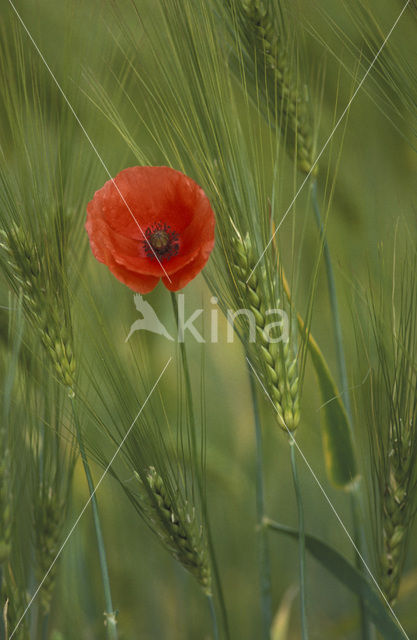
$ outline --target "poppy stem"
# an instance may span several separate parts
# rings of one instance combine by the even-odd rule
[[[187,354],[184,340],[180,340],[179,343],[185,382],[187,401],[190,419],[190,434],[194,471],[197,482],[198,489],[206,531],[208,548],[210,555],[214,581],[216,588],[222,619],[225,637],[228,640],[230,636],[227,613],[221,581],[214,548],[207,506],[207,501],[203,485],[200,467],[197,462],[198,458],[196,439],[196,423],[195,419],[190,372],[188,364]],[[175,321],[178,329],[179,324],[178,307],[178,302],[175,292],[171,292],[171,299]],[[212,601],[211,606],[215,606]]]
[[[263,472],[263,461],[262,430],[260,420],[258,402],[256,390],[252,372],[248,363],[248,369],[254,417],[256,448],[256,497],[258,550],[261,598],[262,636],[263,640],[269,640],[271,631],[272,619],[271,574],[270,567],[270,559],[268,543],[268,532],[264,525],[265,511],[265,502]]]
[[[81,429],[75,405],[75,399],[71,396],[71,403],[78,444],[86,478],[89,490],[98,549],[105,603],[105,623],[108,640],[117,640],[118,636],[117,629],[116,613],[113,608],[108,568],[105,549],[104,540],[102,532],[95,489],[90,468],[88,462],[82,437]]]

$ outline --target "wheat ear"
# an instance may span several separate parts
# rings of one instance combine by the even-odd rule
[[[72,390],[74,386],[75,362],[72,346],[71,333],[58,297],[58,291],[54,297],[46,285],[47,280],[44,276],[41,257],[38,249],[20,227],[14,225],[8,232],[2,231],[1,236],[1,247],[7,254],[7,262],[16,288],[22,292],[27,314],[32,323],[39,330],[42,342],[52,362],[58,378],[60,382]]]
[[[269,102],[273,104],[277,111],[280,127],[284,135],[290,156],[295,153],[299,170],[306,173],[317,174],[318,166],[314,165],[313,148],[314,137],[310,119],[308,104],[294,80],[292,72],[288,62],[284,43],[276,30],[272,16],[268,6],[263,0],[242,0],[242,28],[249,46],[249,52],[254,51],[260,78],[265,77],[267,84]]]
[[[146,477],[149,490],[149,496],[147,511],[154,529],[161,539],[164,545],[170,552],[196,579],[207,595],[211,595],[211,574],[201,528],[197,524],[195,515],[188,513],[185,506],[174,505],[172,499],[164,481],[154,467],[149,467]]]
[[[248,235],[243,239],[236,236],[233,243],[233,252],[234,272],[244,301],[255,317],[257,336],[257,354],[265,372],[265,380],[268,392],[276,408],[277,418],[281,428],[293,431],[297,428],[300,419],[299,402],[299,381],[297,360],[294,355],[291,340],[276,342],[272,342],[265,331],[267,320],[265,313],[264,295],[260,280],[266,276],[259,277],[257,271],[253,268],[257,265],[253,255],[250,239]],[[279,307],[279,301],[275,301],[274,307]]]
[[[55,582],[57,564],[56,563],[50,571],[50,568],[56,556],[61,538],[65,509],[65,505],[59,501],[52,487],[45,491],[41,490],[41,495],[38,507],[35,511],[35,524],[37,563],[38,580],[40,582],[49,571],[47,578],[44,582],[39,596],[41,610],[43,615],[48,615],[50,608]]]
[[[11,548],[12,514],[10,488],[10,451],[8,447],[4,428],[0,429],[1,448],[0,471],[0,568],[7,563],[10,555]]]
[[[412,447],[411,438],[412,432],[406,424],[401,424],[401,436],[397,437],[396,430],[390,428],[387,456],[385,486],[381,487],[382,501],[382,526],[383,536],[380,563],[381,585],[387,598],[391,605],[395,604],[399,589],[405,554],[407,532],[414,516],[409,507],[410,503],[409,489],[410,479],[413,475],[413,458],[410,453]]]

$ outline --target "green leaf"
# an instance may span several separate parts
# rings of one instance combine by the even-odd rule
[[[335,487],[350,491],[355,487],[359,477],[357,468],[355,452],[350,424],[343,402],[327,364],[321,351],[314,339],[310,335],[309,340],[309,348],[319,385],[323,403],[321,411],[322,415],[322,435],[324,454],[327,473],[330,480]]]
[[[359,571],[353,566],[338,552],[314,536],[305,535],[305,544],[308,551],[335,577],[356,596],[361,598],[369,617],[383,637],[389,640],[403,640],[408,637],[395,621],[378,593]],[[264,523],[270,529],[287,535],[294,539],[298,539],[298,531],[265,518]]]
[[[352,432],[344,404],[328,366],[321,350],[311,333],[307,332],[305,324],[300,314],[296,314],[301,335],[308,340],[308,347],[318,380],[322,398],[322,440],[327,474],[331,482],[336,488],[350,491],[356,488],[359,478]],[[291,304],[291,292],[284,273],[282,275],[283,285],[287,298]]]

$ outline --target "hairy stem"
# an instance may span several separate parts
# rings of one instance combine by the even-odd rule
[[[296,464],[295,449],[295,442],[294,437],[291,437],[289,442],[290,448],[290,453],[292,472],[298,512],[298,521],[299,535],[298,539],[299,561],[300,602],[301,612],[301,620],[302,640],[308,640],[307,614],[306,607],[305,563],[305,539],[304,516],[304,512],[301,492]]]
[[[213,543],[206,499],[201,475],[199,466],[197,462],[198,458],[195,428],[196,426],[191,381],[186,349],[185,343],[182,339],[180,342],[180,350],[185,381],[186,393],[191,424],[190,426],[193,461],[195,467],[194,472],[196,477],[206,531],[207,539],[207,543],[210,555],[214,581],[216,588],[222,619],[225,638],[229,640],[230,636],[227,613],[221,581]],[[175,292],[171,292],[171,298],[175,322],[178,329],[178,304]],[[210,606],[214,606],[212,602]]]
[[[341,394],[345,407],[351,429],[353,429],[353,425],[346,363],[343,344],[343,338],[339,313],[335,281],[330,251],[325,233],[318,201],[318,193],[317,180],[313,180],[311,191],[312,204],[318,228],[322,238],[328,289],[336,347],[337,358],[341,388]],[[365,533],[361,521],[362,501],[359,488],[355,488],[351,494],[351,508],[355,543],[362,557],[367,557]],[[359,603],[362,633],[363,640],[371,640],[374,636],[373,630],[361,598],[359,598]],[[356,551],[355,556],[357,568],[363,573],[363,564],[360,556]]]
[[[116,616],[113,608],[109,575],[104,542],[99,515],[97,499],[96,500],[95,489],[83,442],[78,416],[76,411],[74,398],[71,398],[71,402],[76,430],[76,434],[81,457],[86,477],[90,495],[95,530],[100,563],[101,573],[105,602],[105,622],[108,640],[117,640],[118,637],[117,628]]]
[[[265,503],[263,473],[263,459],[262,434],[256,390],[252,372],[248,364],[250,386],[254,417],[256,448],[256,496],[258,550],[261,594],[262,636],[263,640],[269,640],[272,621],[271,573],[270,568],[270,560],[268,544],[268,533],[263,523],[265,515]]]

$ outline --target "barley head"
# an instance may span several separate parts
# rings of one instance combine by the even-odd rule
[[[62,532],[63,522],[63,515],[65,512],[65,505],[61,504],[55,492],[51,486],[48,490],[42,490],[41,486],[39,500],[35,508],[34,520],[35,528],[35,545],[37,557],[37,579],[39,584],[49,570],[50,570],[48,575],[42,586],[39,596],[40,601],[40,605],[43,615],[49,614],[56,574],[56,562],[51,571],[50,568],[56,557]]]
[[[398,594],[409,541],[409,535],[417,509],[417,344],[417,260],[413,250],[413,259],[405,251],[400,266],[395,265],[393,272],[398,274],[398,282],[393,282],[393,292],[385,299],[381,291],[379,300],[371,299],[371,318],[377,365],[372,372],[371,383],[371,406],[368,412],[368,429],[372,459],[371,469],[374,486],[376,521],[375,530],[378,554],[377,559],[381,585],[390,604],[394,604]],[[369,404],[369,393],[365,400]]]
[[[318,167],[314,163],[313,133],[311,125],[308,104],[304,96],[300,92],[287,59],[286,45],[281,34],[277,33],[270,7],[264,0],[241,0],[242,16],[241,23],[249,54],[255,57],[259,77],[266,79],[269,103],[276,109],[280,127],[287,143],[288,151],[293,158],[296,153],[297,164],[300,171],[317,175]]]
[[[61,289],[52,286],[51,275],[46,273],[37,246],[19,226],[13,225],[7,232],[3,230],[1,234],[1,242],[0,246],[6,254],[7,265],[11,281],[16,290],[22,294],[26,314],[32,325],[39,331],[41,339],[54,367],[58,380],[73,393],[75,369],[75,361],[73,353],[71,332],[64,309]]]
[[[252,312],[255,318],[257,335],[256,350],[257,357],[265,373],[265,380],[268,392],[276,409],[278,422],[283,429],[293,431],[297,428],[300,419],[299,402],[299,380],[297,359],[294,355],[291,339],[273,343],[265,331],[267,320],[265,305],[265,289],[262,285],[266,277],[259,267],[253,271],[256,264],[248,234],[244,239],[236,236],[233,243],[233,254],[234,272],[244,302]],[[275,300],[273,307],[279,307],[279,301]]]
[[[28,600],[27,593],[22,592],[21,588],[17,586],[13,575],[9,567],[7,572],[4,577],[1,590],[2,608],[1,612],[3,619],[7,619],[8,633],[12,630],[16,629],[14,636],[17,640],[29,640],[30,636],[27,621],[25,618],[18,624],[27,605]]]
[[[3,426],[0,430],[0,486],[0,567],[7,562],[10,555],[11,547],[12,521],[12,505],[10,485],[10,450],[8,444],[7,432]]]
[[[412,433],[409,425],[405,424],[401,426],[402,432],[398,440],[395,429],[390,428],[389,440],[387,453],[385,486],[381,487],[382,498],[382,548],[380,556],[380,565],[381,585],[390,604],[395,604],[399,589],[406,548],[407,534],[413,518],[413,513],[410,508],[411,500],[409,493],[409,480],[413,473],[412,465],[413,461],[412,454],[412,444],[410,440]]]
[[[180,498],[175,506],[166,484],[154,467],[149,467],[146,478],[149,489],[149,497],[147,510],[154,529],[170,552],[195,578],[208,595],[211,591],[211,573],[207,558],[207,553],[203,537],[203,533],[196,521],[195,514],[188,512],[186,503],[182,504]]]

